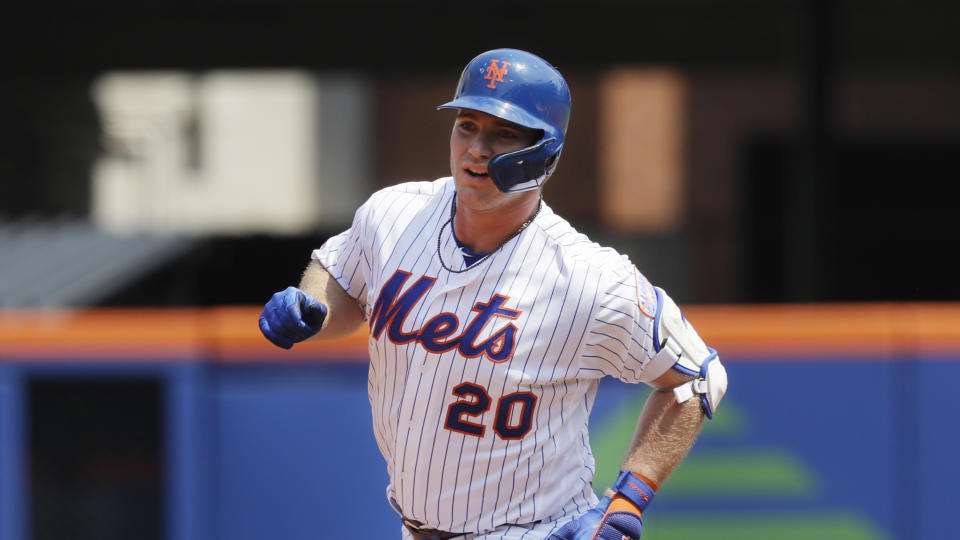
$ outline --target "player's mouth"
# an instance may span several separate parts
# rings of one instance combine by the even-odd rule
[[[463,171],[464,170],[469,176],[477,178],[486,178],[489,176],[486,168],[468,167],[464,167]]]

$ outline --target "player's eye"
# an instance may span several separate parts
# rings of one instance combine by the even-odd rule
[[[469,120],[461,120],[457,125],[458,129],[465,132],[473,132],[477,130],[475,123]]]
[[[499,135],[502,139],[506,139],[511,140],[517,139],[519,136],[517,133],[511,130],[500,130]]]

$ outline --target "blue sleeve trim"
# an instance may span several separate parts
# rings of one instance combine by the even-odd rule
[[[671,368],[675,370],[692,377],[700,377],[700,371],[691,370],[683,366],[676,362]]]
[[[654,288],[657,299],[657,308],[654,320],[653,333],[653,343],[655,352],[659,352],[662,348],[662,343],[659,334],[660,323],[663,305],[662,292],[656,287]]]

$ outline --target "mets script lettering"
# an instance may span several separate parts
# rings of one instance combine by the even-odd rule
[[[490,65],[487,68],[486,74],[483,78],[490,81],[488,88],[496,88],[496,82],[504,82],[503,76],[507,74],[507,68],[510,64],[510,62],[503,62],[502,65],[498,65],[499,59],[491,59]]]
[[[478,302],[471,308],[476,314],[460,335],[453,337],[459,327],[459,320],[455,314],[446,312],[437,315],[425,323],[421,329],[408,332],[403,332],[403,324],[412,309],[433,285],[436,279],[425,276],[421,277],[400,296],[399,292],[412,274],[398,270],[382,288],[375,303],[370,321],[371,335],[376,339],[380,338],[385,329],[389,340],[398,345],[416,341],[429,352],[441,353],[456,349],[465,357],[474,358],[483,355],[495,362],[503,362],[511,359],[515,346],[516,326],[509,322],[481,343],[475,343],[484,328],[496,318],[517,319],[522,312],[502,307],[508,297],[496,294],[487,302]]]

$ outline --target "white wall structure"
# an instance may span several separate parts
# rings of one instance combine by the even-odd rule
[[[370,86],[363,79],[346,75],[319,77],[301,70],[277,71],[214,71],[197,74],[174,72],[111,73],[99,79],[92,90],[102,118],[106,153],[94,168],[92,217],[100,227],[113,231],[148,231],[193,234],[302,233],[318,226],[348,224],[352,213],[370,191],[367,159]]]

